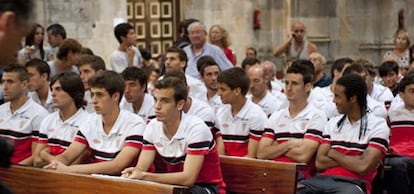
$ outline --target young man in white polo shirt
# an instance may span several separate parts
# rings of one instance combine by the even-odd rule
[[[41,122],[48,113],[43,107],[35,102],[25,94],[28,88],[29,76],[25,67],[17,64],[10,64],[3,67],[3,72],[2,81],[4,89],[4,98],[6,102],[0,106],[0,137],[8,139],[13,142],[15,148],[10,160],[12,164],[33,165],[34,154],[36,147],[36,143],[34,142],[38,135],[39,129]]]
[[[92,78],[89,82],[91,88],[92,98],[96,114],[91,114],[88,119],[85,128],[80,128],[73,143],[61,154],[57,156],[45,168],[59,171],[88,174],[98,173],[103,174],[119,175],[124,168],[135,165],[142,145],[142,136],[144,131],[145,125],[144,121],[137,115],[125,110],[119,109],[119,103],[123,94],[124,88],[124,83],[121,76],[117,73],[113,71],[106,71]],[[74,161],[86,150],[91,149],[94,162],[88,164],[70,165]]]
[[[88,83],[89,79],[90,79],[97,74],[102,72],[106,70],[105,64],[104,60],[100,57],[99,56],[87,55],[82,55],[80,59],[79,63],[77,66],[79,71],[79,75],[81,79],[85,89],[85,92],[84,99],[86,102],[85,110],[89,113],[94,113],[95,111],[93,107],[93,103],[92,103],[90,87]]]
[[[192,193],[219,193],[225,193],[225,188],[221,172],[218,154],[213,136],[209,129],[201,119],[191,115],[187,115],[182,111],[187,97],[187,89],[184,82],[176,77],[171,76],[158,81],[155,85],[156,90],[154,95],[156,119],[151,120],[145,131],[143,149],[136,167],[126,169],[122,172],[124,177],[158,182],[172,184],[191,186]],[[155,173],[147,172],[153,163],[155,167]]]
[[[155,118],[154,108],[154,100],[152,96],[146,92],[147,90],[147,77],[144,71],[136,67],[127,67],[121,74],[124,80],[125,86],[124,96],[121,101],[120,106],[121,108],[129,111],[138,115],[148,124],[151,119]]]
[[[307,170],[300,171],[306,179],[315,173],[314,157],[322,138],[323,129],[327,121],[325,113],[319,110],[307,101],[310,92],[313,87],[313,66],[311,62],[306,60],[297,60],[287,69],[287,73],[285,79],[285,92],[290,106],[272,114],[265,126],[265,133],[260,141],[257,156],[261,159],[269,159],[277,161],[308,163]]]
[[[184,50],[174,47],[172,47],[167,49],[166,55],[165,68],[166,72],[168,72],[172,70],[178,70],[183,72],[184,74],[187,67],[188,58]],[[190,89],[189,96],[193,97],[197,99],[204,99],[206,95],[207,91],[206,87],[204,85],[200,80],[193,77],[189,75],[185,74],[186,78],[187,85],[188,85]]]
[[[202,120],[210,127],[213,129],[216,119],[214,111],[212,107],[211,107],[205,102],[189,96],[187,96],[183,109],[184,113],[196,116]],[[187,84],[186,79],[184,72],[176,70],[169,70],[164,76],[164,78],[169,77],[174,77],[178,78],[185,83],[185,87],[186,86],[188,90],[190,90]],[[218,141],[219,143],[219,140],[215,140]]]
[[[216,130],[216,138],[222,138],[224,143],[223,149],[220,149],[220,154],[234,156],[256,158],[257,148],[264,129],[264,124],[267,120],[267,116],[260,107],[249,100],[245,97],[249,87],[249,80],[243,69],[239,68],[232,68],[222,72],[218,78],[219,88],[218,93],[224,105],[216,111],[217,122],[215,126]]]
[[[117,50],[112,53],[110,57],[110,64],[113,71],[120,73],[127,67],[133,67],[131,66],[142,67],[142,57],[140,51],[135,47],[136,41],[136,33],[133,26],[128,23],[121,23],[116,25],[114,29],[114,34],[116,38],[120,44]]]
[[[324,129],[323,140],[318,149],[316,160],[316,167],[321,173],[311,178],[301,182],[305,187],[299,189],[297,193],[324,193],[328,191],[331,193],[345,193],[362,194],[371,192],[371,183],[377,171],[378,166],[388,149],[388,145],[389,129],[385,120],[372,114],[367,108],[367,87],[365,81],[358,75],[351,74],[342,76],[337,82],[334,91],[335,95],[334,100],[340,115],[329,120]]]
[[[204,84],[207,89],[207,92],[205,97],[203,98],[205,102],[207,102],[215,111],[219,106],[223,105],[220,98],[217,94],[218,88],[218,84],[217,80],[218,76],[221,72],[220,66],[218,65],[212,57],[207,55],[208,56],[203,56],[198,59],[197,64],[197,68],[200,74],[200,77]]]
[[[33,100],[45,108],[50,113],[56,111],[52,106],[52,97],[51,92],[49,86],[49,80],[50,70],[49,66],[46,62],[41,59],[33,59],[24,64],[27,70],[29,75],[29,82],[28,87],[30,91],[28,95]]]
[[[268,84],[270,84],[270,79],[268,74],[263,65],[258,63],[250,67],[247,72],[247,75],[250,81],[250,85],[249,90],[251,95],[248,96],[248,99],[254,103],[260,106],[269,118],[275,111],[279,111],[282,107],[282,101],[272,95],[268,89]],[[285,101],[283,104],[288,104]]]
[[[388,114],[391,125],[390,147],[392,148],[392,152],[385,157],[384,161],[384,165],[391,166],[391,170],[384,171],[384,181],[383,181],[385,190],[389,193],[414,193],[414,118],[414,71],[409,71],[399,83],[399,95],[404,103],[393,109],[390,109]]]
[[[46,164],[44,161],[52,160],[54,156],[58,155],[65,151],[75,138],[75,136],[80,128],[84,128],[87,124],[88,113],[83,108],[85,103],[83,97],[85,91],[81,80],[77,74],[72,72],[65,72],[55,76],[51,81],[51,85],[53,102],[53,108],[57,108],[59,110],[46,116],[41,125],[39,132],[38,146],[37,145],[34,163],[35,166],[42,166]]]

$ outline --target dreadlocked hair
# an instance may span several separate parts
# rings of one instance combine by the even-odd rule
[[[367,86],[364,80],[361,76],[354,74],[349,74],[344,76],[339,79],[338,80],[336,84],[339,85],[343,86],[345,89],[345,94],[348,101],[351,97],[356,96],[358,104],[360,109],[361,117],[360,127],[359,138],[366,133],[366,126],[363,126],[363,123],[366,124],[366,121],[363,119],[366,119],[365,115],[367,111]],[[342,121],[343,123],[343,119],[341,119],[340,122]],[[340,123],[337,124],[340,125]]]

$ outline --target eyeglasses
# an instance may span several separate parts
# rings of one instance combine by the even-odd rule
[[[296,33],[304,33],[304,30],[302,29],[298,30],[293,31]]]

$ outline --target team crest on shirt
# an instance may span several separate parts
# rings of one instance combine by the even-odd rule
[[[221,126],[223,126],[223,128],[228,128],[229,126],[229,124],[225,123]]]
[[[94,140],[93,138],[93,143],[95,144],[99,144],[101,142],[99,140],[95,138]]]
[[[154,142],[155,147],[157,147],[162,148],[163,146],[160,142],[156,142],[155,144]]]
[[[46,131],[50,132],[54,132],[55,129],[54,128],[50,128]]]
[[[0,123],[4,121],[5,120],[0,118]]]
[[[286,125],[287,124],[283,123],[277,126],[280,128],[282,128],[286,126]]]

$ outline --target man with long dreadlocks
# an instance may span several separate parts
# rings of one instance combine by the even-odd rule
[[[338,112],[343,115],[332,118],[325,127],[322,144],[319,147],[316,159],[316,168],[322,172],[320,174],[311,178],[301,182],[305,186],[296,193],[350,193],[357,194],[370,193],[371,189],[371,183],[377,172],[377,167],[387,151],[389,139],[389,129],[384,118],[377,117],[367,110],[367,87],[365,82],[360,75],[352,74],[348,74],[339,79],[334,89],[334,99]]]

